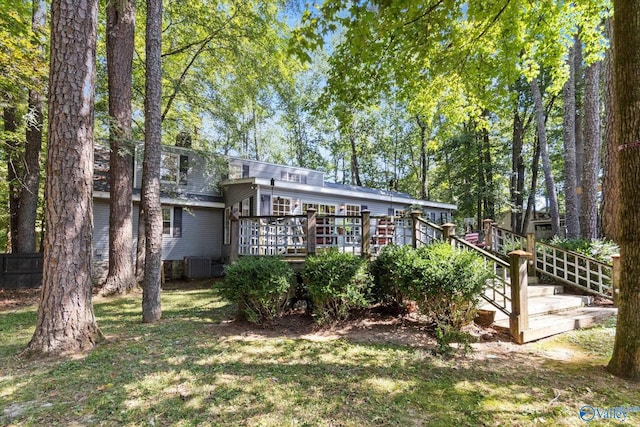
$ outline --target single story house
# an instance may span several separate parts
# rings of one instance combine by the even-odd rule
[[[314,207],[319,215],[358,215],[364,210],[369,210],[372,215],[398,215],[405,212],[409,207],[422,209],[426,217],[435,223],[449,222],[456,205],[415,199],[405,193],[352,186],[327,182],[322,171],[239,158],[207,154],[187,147],[162,146],[161,195],[163,222],[163,249],[162,256],[168,276],[198,277],[215,274],[229,257],[230,233],[230,217],[233,212],[246,216],[281,216],[304,213],[308,207]],[[108,147],[97,145],[95,159],[94,198],[94,279],[99,280],[106,274],[108,259],[109,226]],[[134,240],[137,235],[142,169],[141,146],[134,155]],[[134,242],[132,256],[136,255]]]

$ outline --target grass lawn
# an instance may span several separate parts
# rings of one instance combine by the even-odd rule
[[[0,310],[0,425],[33,426],[72,425],[139,426],[403,426],[584,425],[578,414],[582,406],[603,407],[640,406],[640,384],[624,381],[607,374],[604,369],[613,345],[614,324],[571,333],[519,347],[507,341],[476,343],[472,354],[446,359],[433,355],[434,342],[415,325],[353,325],[329,331],[293,327],[289,324],[263,328],[231,321],[235,309],[219,298],[210,285],[163,291],[163,320],[155,324],[141,324],[141,295],[94,300],[99,325],[108,339],[92,352],[78,356],[27,361],[18,355],[30,339],[35,323],[35,306]],[[625,424],[640,425],[640,413],[627,414]],[[589,425],[616,425],[621,421],[603,421],[597,419]]]

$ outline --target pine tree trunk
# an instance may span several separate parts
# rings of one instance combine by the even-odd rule
[[[135,0],[126,0],[121,2],[109,2],[107,8],[107,60],[110,126],[110,177],[109,252],[109,271],[102,291],[103,295],[127,293],[135,287],[132,253],[133,240],[132,219],[133,153],[134,148],[131,139],[131,83],[135,22]]]
[[[598,205],[598,178],[600,167],[601,133],[600,127],[601,123],[600,118],[600,61],[587,66],[585,78],[584,139],[584,160],[582,176],[583,190],[581,208],[581,233],[583,238],[593,239],[598,237],[598,225],[597,221]]]
[[[552,232],[555,236],[560,234],[560,227],[559,212],[555,184],[552,173],[551,163],[547,143],[547,139],[545,125],[545,114],[542,99],[542,95],[536,78],[531,81],[531,87],[535,105],[537,126],[543,170],[545,178],[545,184],[549,203]]]
[[[145,120],[145,146],[143,166],[143,179],[142,198],[143,210],[145,217],[145,264],[143,284],[142,321],[146,323],[158,321],[161,317],[161,302],[160,298],[162,258],[162,220],[160,198],[161,131],[161,46],[162,0],[147,0],[146,45]]]
[[[640,51],[637,47],[640,43],[640,4],[635,0],[614,0],[615,15],[614,26],[615,39],[614,56],[614,73],[616,93],[616,109],[618,116],[616,123],[616,134],[619,147],[620,212],[619,223],[619,239],[621,262],[620,292],[618,299],[618,318],[613,353],[607,369],[615,375],[638,381],[640,377],[640,232],[640,217],[638,213],[640,207],[640,131]]]
[[[580,235],[579,213],[577,197],[576,149],[576,127],[575,123],[576,107],[575,84],[575,46],[569,50],[567,62],[569,70],[569,77],[563,88],[564,111],[563,116],[564,163],[564,185],[565,207],[566,238],[576,238]]]
[[[601,222],[602,234],[606,239],[617,240],[617,229],[619,214],[620,190],[618,171],[618,144],[615,135],[615,122],[617,115],[615,108],[615,97],[613,67],[613,52],[615,45],[612,28],[612,22],[614,18],[610,18],[605,25],[610,39],[611,47],[607,52],[605,59],[603,72],[605,120],[604,127],[604,139],[605,147],[604,151],[602,189]]]
[[[97,0],[53,0],[51,7],[51,28],[49,118],[47,153],[46,210],[47,231],[45,237],[43,283],[35,331],[27,349],[27,354],[57,354],[91,349],[102,337],[96,322],[91,301],[92,207],[93,173],[93,115],[95,76],[95,55],[97,24]]]

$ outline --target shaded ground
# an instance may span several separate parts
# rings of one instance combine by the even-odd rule
[[[414,314],[392,314],[374,311],[368,311],[357,320],[338,322],[330,325],[318,326],[311,317],[300,310],[266,325],[257,325],[234,319],[230,319],[211,326],[213,335],[244,337],[248,339],[269,339],[277,337],[288,338],[302,338],[314,341],[324,341],[342,339],[358,343],[403,345],[432,350],[438,346],[432,328],[424,323]],[[466,326],[465,331],[471,335],[471,346],[474,351],[470,356],[473,360],[491,358],[498,354],[517,353],[533,354],[529,346],[518,345],[513,343],[508,333],[500,329],[473,324]],[[9,290],[0,289],[0,312],[38,304],[41,289],[31,289]],[[211,286],[211,280],[172,280],[163,285],[163,290],[193,290]],[[560,349],[556,355],[551,354],[553,359],[569,360],[573,357],[584,357],[571,349]],[[94,299],[99,300],[98,289],[94,289]],[[599,304],[608,305],[610,301],[604,300]]]

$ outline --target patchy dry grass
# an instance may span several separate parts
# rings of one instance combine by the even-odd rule
[[[432,355],[435,344],[417,325],[365,326],[314,332],[305,322],[261,329],[231,321],[233,310],[209,287],[167,290],[163,294],[163,321],[152,325],[140,323],[140,296],[95,300],[98,323],[109,340],[83,356],[25,361],[16,354],[27,345],[35,324],[35,306],[0,312],[0,425],[201,426],[374,426],[583,425],[578,412],[583,407],[640,406],[640,385],[612,377],[603,370],[612,348],[614,325],[575,332],[521,347],[502,341],[474,344],[474,354],[447,360]],[[629,414],[626,423],[640,425],[640,414]],[[604,425],[599,420],[590,425]]]

